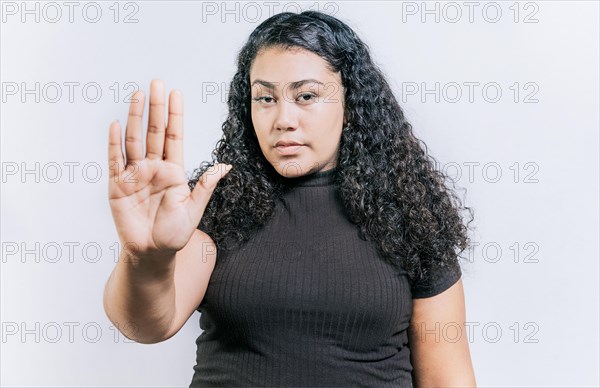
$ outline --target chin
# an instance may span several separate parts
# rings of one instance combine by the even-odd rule
[[[310,170],[310,168],[304,166],[297,162],[291,161],[286,162],[277,162],[280,164],[276,167],[274,166],[275,170],[282,176],[289,178],[299,177],[308,174]]]
[[[307,174],[307,171],[301,171],[296,168],[292,167],[293,168],[289,168],[281,170],[277,170],[281,176],[283,176],[287,178],[293,178],[302,176]]]

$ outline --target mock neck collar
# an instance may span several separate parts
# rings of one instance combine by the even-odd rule
[[[283,177],[283,181],[287,184],[291,186],[307,187],[314,186],[329,186],[334,184],[336,175],[338,170],[338,166],[336,166],[328,170],[315,172],[305,175],[291,178]]]

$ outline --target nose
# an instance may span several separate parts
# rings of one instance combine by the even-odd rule
[[[280,130],[288,130],[297,128],[298,124],[298,114],[296,104],[292,99],[290,102],[289,98],[284,98],[278,105],[278,109],[276,118],[275,123],[275,129]]]

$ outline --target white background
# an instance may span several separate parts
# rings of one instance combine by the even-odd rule
[[[415,2],[294,3],[288,10],[321,9],[348,23],[370,47],[376,63],[383,69],[417,136],[426,142],[430,151],[457,180],[457,186],[467,189],[466,200],[476,213],[472,262],[462,262],[468,321],[472,322],[471,353],[479,386],[599,386],[599,339],[598,162],[599,98],[599,7],[596,1],[476,2],[471,22],[465,3]],[[114,266],[117,239],[107,199],[107,128],[112,119],[127,120],[129,82],[147,92],[151,78],[161,78],[169,89],[181,89],[185,100],[185,165],[187,173],[209,158],[226,114],[226,89],[233,75],[236,54],[258,22],[284,9],[285,3],[230,3],[207,3],[152,1],[114,4],[110,2],[76,3],[70,22],[68,5],[27,2],[27,9],[40,10],[26,15],[21,2],[2,2],[1,53],[2,105],[1,109],[2,213],[1,319],[2,323],[1,386],[189,386],[195,362],[195,339],[200,333],[197,312],[177,335],[164,343],[149,345],[125,342],[103,313],[102,296],[104,284]],[[420,93],[439,84],[439,95]],[[470,102],[467,84],[477,82]],[[459,85],[463,95],[455,102],[455,85]],[[103,12],[94,24],[96,7]],[[71,97],[67,85],[76,83]],[[439,12],[427,15],[422,7]],[[417,94],[406,93],[416,84]],[[135,23],[123,23],[128,14]],[[96,99],[96,84],[103,95]],[[502,94],[494,103],[498,88]]]

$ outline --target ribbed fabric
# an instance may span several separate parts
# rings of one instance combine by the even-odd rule
[[[204,299],[198,308],[202,332],[197,341],[197,358],[190,387],[287,386],[312,387],[412,387],[410,354],[407,333],[412,311],[412,291],[435,294],[442,291],[458,280],[460,270],[449,271],[438,275],[433,282],[419,290],[411,290],[406,273],[388,264],[378,253],[373,242],[360,240],[357,227],[346,218],[334,182],[337,168],[297,178],[286,179],[293,187],[277,204],[275,214],[246,244],[235,250],[219,249],[216,263]]]

